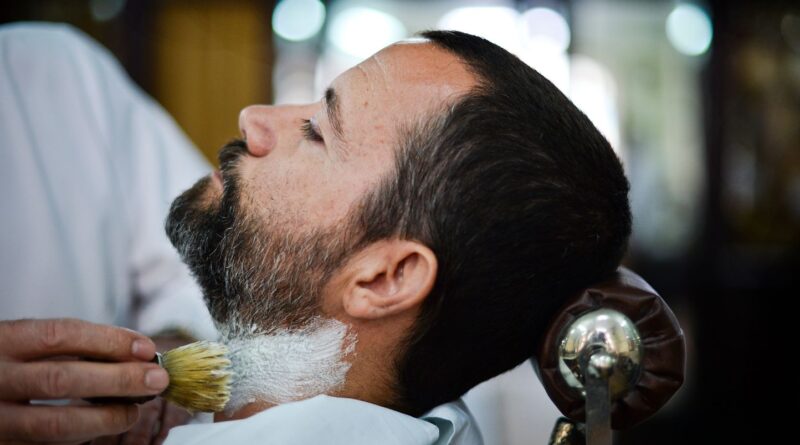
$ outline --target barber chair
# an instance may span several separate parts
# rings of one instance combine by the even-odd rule
[[[550,398],[565,417],[558,419],[550,438],[550,445],[612,445],[612,431],[632,427],[652,415],[666,403],[682,384],[685,372],[685,339],[677,319],[661,297],[639,276],[627,269],[621,268],[607,280],[584,290],[574,297],[559,311],[543,337],[538,356],[532,359],[534,368]]]

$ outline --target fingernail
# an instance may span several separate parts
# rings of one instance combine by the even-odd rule
[[[131,351],[133,356],[145,360],[151,360],[155,354],[155,345],[149,340],[138,339],[133,342]]]
[[[148,388],[161,391],[166,388],[169,382],[169,378],[167,373],[164,369],[160,368],[156,368],[147,371],[145,375],[145,384]]]

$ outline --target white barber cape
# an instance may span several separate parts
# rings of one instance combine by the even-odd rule
[[[483,441],[475,422],[466,406],[460,400],[439,406],[419,419],[380,406],[357,400],[320,395],[306,400],[280,405],[244,419],[210,424],[196,424],[177,427],[171,430],[164,445],[236,445],[240,444],[303,445],[311,444],[388,445],[482,445]]]
[[[209,167],[168,114],[134,85],[108,51],[78,31],[66,25],[25,23],[0,26],[0,191],[0,319],[70,317],[131,327],[152,335],[169,328],[181,328],[197,338],[214,338],[216,333],[198,287],[166,237],[163,226],[172,199],[209,171]]]

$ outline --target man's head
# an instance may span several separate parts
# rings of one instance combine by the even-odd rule
[[[630,229],[627,182],[617,157],[592,124],[549,82],[509,53],[482,39],[459,33],[425,32],[428,41],[393,45],[337,78],[321,102],[305,106],[245,108],[239,119],[246,145],[234,144],[221,155],[224,189],[218,179],[205,179],[175,202],[167,225],[170,236],[203,285],[213,316],[222,323],[234,315],[265,330],[301,325],[319,315],[344,321],[359,337],[356,356],[345,392],[416,415],[456,397],[478,383],[515,366],[533,354],[543,328],[567,295],[613,271],[621,259]]]

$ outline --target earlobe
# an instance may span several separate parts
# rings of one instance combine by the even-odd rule
[[[426,246],[415,241],[395,240],[385,240],[370,245],[347,266],[350,270],[345,272],[348,280],[342,302],[345,312],[353,318],[376,319],[396,315],[419,306],[429,294],[435,282],[437,267],[436,255]]]

